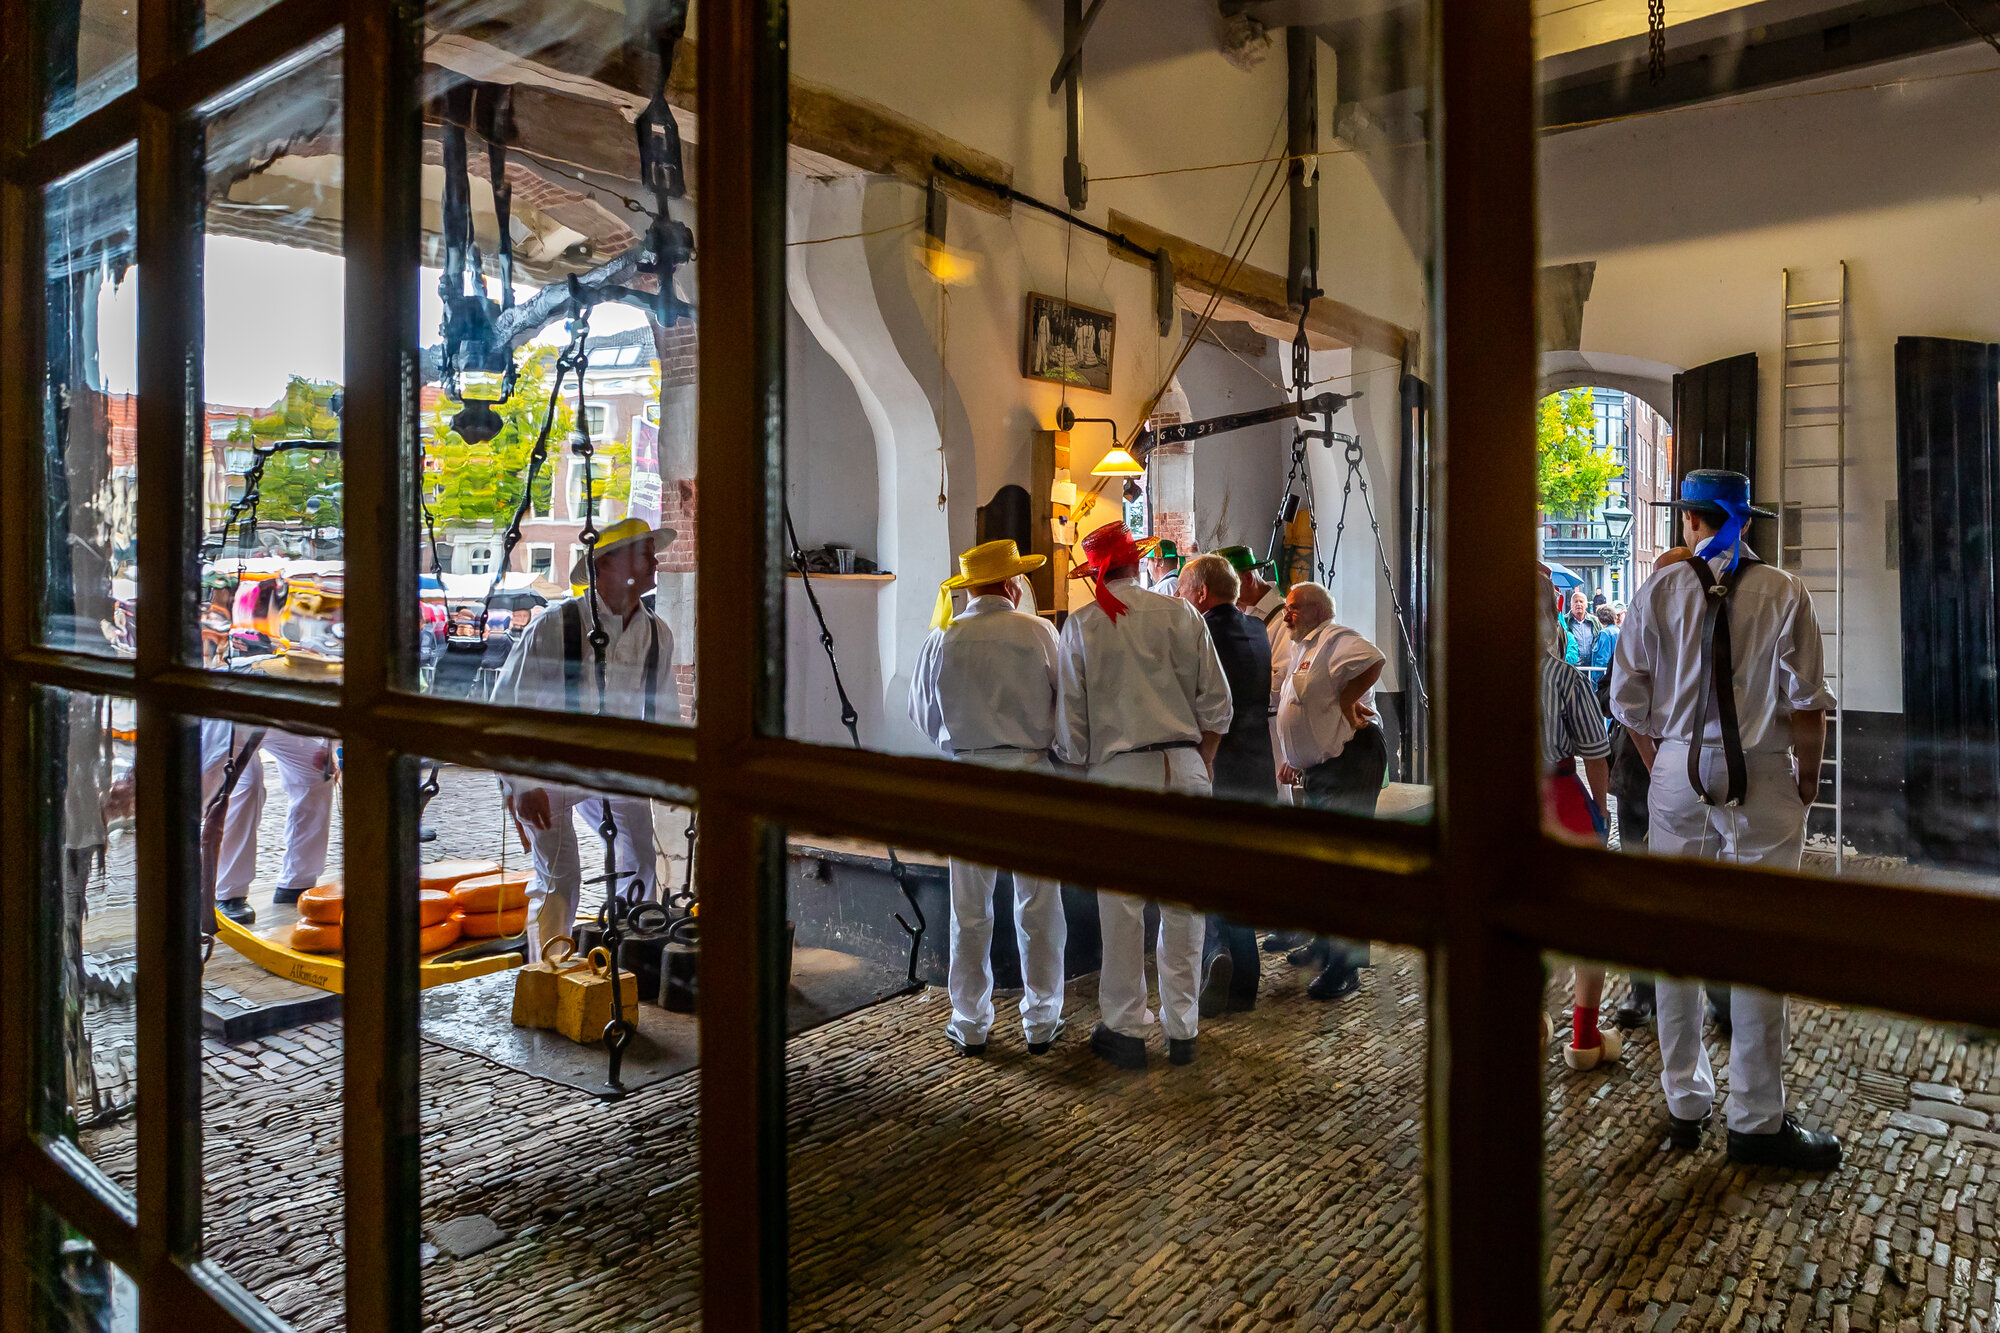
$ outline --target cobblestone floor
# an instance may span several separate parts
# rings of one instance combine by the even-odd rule
[[[1068,1035],[1047,1058],[1031,1058],[1003,1020],[985,1062],[956,1059],[940,1036],[946,1005],[936,990],[878,1006],[795,1039],[791,1053],[793,1324],[798,1329],[1158,1330],[1403,1329],[1421,1326],[1423,981],[1415,956],[1386,953],[1358,996],[1329,1009],[1303,997],[1303,974],[1278,965],[1257,1011],[1207,1025],[1197,1065],[1125,1076],[1095,1065],[1082,1041],[1095,1014],[1093,981],[1072,986]],[[1996,1195],[2000,1195],[2000,1052],[1935,1025],[1795,1001],[1791,1093],[1808,1122],[1843,1133],[1848,1164],[1824,1179],[1729,1167],[1718,1134],[1691,1158],[1662,1151],[1657,1055],[1650,1030],[1634,1033],[1623,1066],[1585,1076],[1548,1064],[1549,1327],[1668,1333],[1731,1329],[1995,1333]],[[698,1327],[695,1074],[609,1105],[432,1045],[425,1048],[423,1121],[426,1227],[484,1214],[507,1239],[472,1258],[439,1253],[425,1270],[428,1329],[654,1330]],[[208,1251],[302,1332],[339,1328],[339,1023],[323,1023],[232,1048],[209,1042],[205,1125]],[[491,855],[490,784],[481,775],[449,773],[428,855]],[[130,1121],[87,1135],[86,1149],[117,1176],[130,1171]]]

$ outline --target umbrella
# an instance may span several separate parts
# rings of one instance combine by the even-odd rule
[[[1551,580],[1558,592],[1566,592],[1583,584],[1585,580],[1563,565],[1549,562],[1546,566]]]
[[[498,591],[491,597],[490,606],[494,609],[515,610],[528,609],[547,605],[548,599],[539,593],[527,588]]]

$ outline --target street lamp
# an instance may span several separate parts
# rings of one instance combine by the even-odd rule
[[[1614,599],[1622,592],[1622,578],[1627,555],[1627,542],[1634,516],[1632,511],[1618,504],[1604,508],[1602,515],[1608,537],[1613,544],[1609,562],[1612,573]]]

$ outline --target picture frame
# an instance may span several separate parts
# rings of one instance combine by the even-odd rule
[[[1096,309],[1043,293],[1028,293],[1023,328],[1022,374],[1026,378],[1107,394],[1111,392],[1116,316],[1111,312]]]

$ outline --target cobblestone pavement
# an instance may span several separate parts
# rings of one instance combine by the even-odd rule
[[[956,1058],[940,1036],[947,1006],[937,990],[883,1004],[809,1033],[791,1043],[793,1326],[799,1329],[1149,1330],[1406,1329],[1421,1326],[1423,978],[1415,955],[1385,953],[1357,996],[1330,1008],[1304,998],[1304,975],[1278,963],[1256,1011],[1206,1024],[1198,1064],[1126,1075],[1098,1066],[1083,1043],[1095,1015],[1092,979],[1072,985],[1068,1034],[1050,1057],[1029,1057],[1003,1013],[985,1062]],[[1663,1152],[1656,1047],[1648,1029],[1633,1033],[1623,1065],[1583,1076],[1548,1063],[1549,1327],[1668,1333],[1734,1329],[1994,1333],[2000,1093],[1995,1047],[1933,1025],[1795,1001],[1791,1093],[1808,1122],[1843,1134],[1848,1164],[1825,1179],[1729,1167],[1718,1134],[1692,1157]],[[645,1330],[698,1328],[695,1074],[609,1105],[440,1047],[425,1047],[422,1115],[426,1228],[484,1214],[507,1238],[470,1258],[438,1252],[425,1270],[428,1329]],[[209,1042],[205,1121],[208,1253],[303,1333],[340,1327],[339,1024],[327,1022],[232,1048]],[[490,783],[449,771],[428,856],[491,855]],[[117,1176],[130,1171],[128,1120],[86,1136],[86,1149]]]

